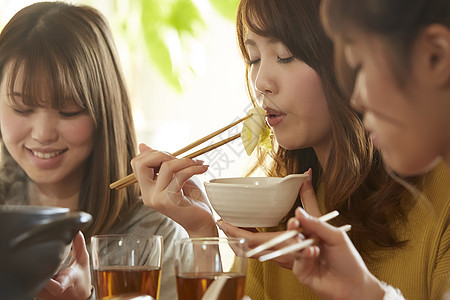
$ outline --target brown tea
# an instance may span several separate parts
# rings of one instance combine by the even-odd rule
[[[179,274],[176,278],[177,282],[177,291],[179,300],[200,300],[210,284],[220,276],[224,276],[224,273],[186,273],[181,276]],[[224,285],[220,294],[218,300],[239,300],[244,297],[245,281],[245,275],[236,273],[226,273],[228,278]]]
[[[148,267],[134,267],[130,268],[129,266],[117,266],[96,270],[94,270],[94,281],[96,289],[96,294],[98,299],[102,299],[103,297],[114,296],[130,293],[137,293],[149,295],[158,300],[161,273],[161,269],[152,269]]]

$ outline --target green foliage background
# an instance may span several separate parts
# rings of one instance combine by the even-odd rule
[[[193,0],[131,0],[133,7],[140,10],[140,23],[142,27],[143,36],[148,52],[151,61],[160,72],[166,81],[176,90],[181,92],[182,88],[179,78],[180,77],[179,70],[174,69],[170,54],[169,46],[164,38],[167,31],[171,30],[176,32],[182,45],[185,41],[196,37],[200,31],[207,26],[201,13]],[[209,0],[211,5],[219,14],[233,22],[235,21],[235,15],[239,0]],[[122,26],[126,31],[127,23],[126,18],[123,22]]]

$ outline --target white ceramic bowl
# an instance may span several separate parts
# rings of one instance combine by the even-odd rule
[[[210,202],[217,214],[225,221],[239,227],[270,227],[277,226],[282,219],[287,214],[294,204],[299,192],[300,187],[308,175],[298,174],[292,174],[283,178],[273,177],[246,177],[214,179],[204,183],[207,195]]]

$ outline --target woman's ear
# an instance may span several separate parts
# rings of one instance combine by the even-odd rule
[[[449,28],[439,24],[432,24],[427,27],[419,34],[414,43],[411,58],[413,69],[422,82],[426,84],[431,85],[436,88],[446,86],[450,86],[450,30]]]

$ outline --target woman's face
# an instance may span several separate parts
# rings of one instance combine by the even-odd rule
[[[418,71],[414,64],[406,76],[405,80],[400,86],[393,73],[394,64],[389,63],[388,54],[390,53],[386,43],[380,36],[360,32],[356,32],[345,44],[344,49],[347,62],[357,73],[356,81],[352,98],[352,105],[364,113],[364,124],[374,143],[381,151],[385,162],[395,171],[403,175],[415,175],[427,171],[438,163],[442,146],[441,124],[438,116],[442,114],[428,101],[434,97],[433,91],[419,80]],[[413,50],[412,58],[416,54]]]
[[[312,147],[317,151],[320,147],[329,149],[329,137],[331,133],[331,123],[325,96],[319,76],[309,65],[295,58],[287,47],[280,41],[270,38],[261,36],[249,31],[245,41],[250,60],[250,78],[255,94],[262,102],[262,106],[266,110],[268,124],[271,126],[278,143],[285,149],[296,149]]]
[[[10,103],[6,81],[8,74],[7,69],[0,84],[0,126],[2,137],[6,147],[13,158],[24,170],[31,179],[38,184],[65,184],[72,182],[81,182],[87,159],[92,151],[94,130],[93,123],[87,111],[74,104],[67,106],[60,110],[56,110],[49,107],[32,107],[24,105],[22,101],[22,94],[19,88],[14,90],[14,97],[16,104]],[[21,87],[20,72],[15,87]]]

